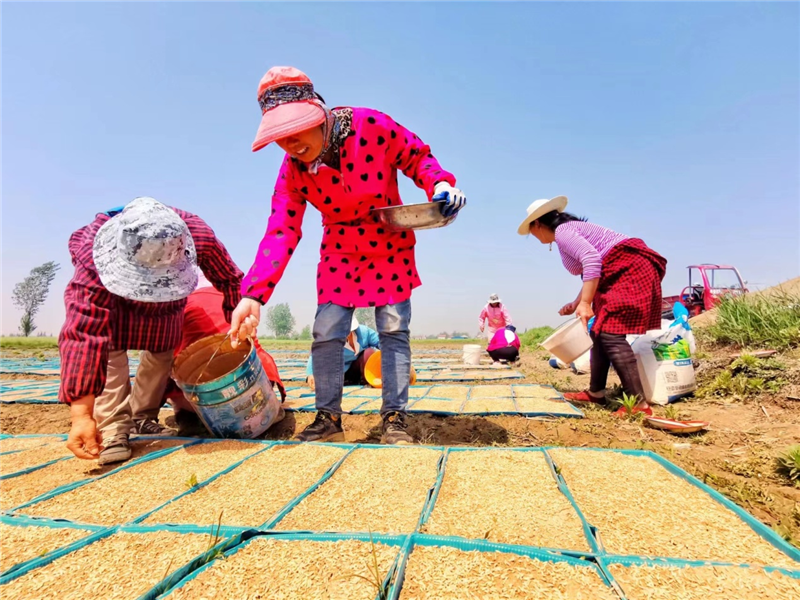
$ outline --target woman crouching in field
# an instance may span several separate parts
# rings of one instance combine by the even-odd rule
[[[569,401],[598,402],[604,399],[609,368],[612,364],[620,379],[624,392],[639,399],[636,411],[652,414],[646,402],[634,354],[625,336],[631,334],[644,334],[648,330],[660,328],[662,290],[661,283],[665,274],[667,261],[643,242],[592,223],[564,211],[568,201],[564,195],[548,200],[537,200],[529,206],[527,215],[517,231],[521,235],[531,234],[544,244],[557,244],[565,268],[572,274],[582,276],[583,284],[577,298],[560,309],[561,316],[575,314],[586,325],[594,317],[590,334],[594,344],[591,353],[591,376],[589,390],[564,395]]]

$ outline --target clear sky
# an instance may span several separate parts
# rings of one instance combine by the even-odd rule
[[[477,316],[489,293],[499,292],[521,328],[561,322],[556,309],[574,298],[581,282],[564,271],[557,252],[514,233],[530,201],[565,194],[572,210],[598,223],[645,240],[670,260],[664,293],[679,293],[690,263],[721,262],[737,265],[751,285],[767,286],[800,274],[800,80],[798,3],[428,3],[317,4],[295,3],[158,3],[2,4],[2,333],[15,332],[20,314],[10,303],[11,288],[33,267],[52,259],[63,267],[39,319],[40,330],[57,333],[63,319],[63,290],[72,270],[66,244],[71,232],[91,221],[96,213],[145,194],[202,216],[216,231],[242,269],[247,271],[266,225],[271,193],[282,153],[275,146],[254,154],[249,150],[261,115],[256,100],[257,81],[273,65],[293,65],[307,72],[330,105],[366,106],[384,111],[422,137],[468,195],[469,205],[450,228],[420,232],[417,253],[423,286],[414,293],[414,334],[477,329]],[[306,215],[303,240],[272,300],[290,303],[300,328],[313,320],[315,273],[321,231],[319,214],[312,209]],[[405,203],[424,202],[424,194],[406,181],[401,187]]]

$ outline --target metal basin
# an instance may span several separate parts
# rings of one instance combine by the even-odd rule
[[[374,209],[371,213],[378,217],[388,228],[396,230],[416,230],[437,228],[449,225],[456,219],[457,214],[446,218],[441,213],[441,208],[446,201],[435,201],[418,204],[404,205]]]

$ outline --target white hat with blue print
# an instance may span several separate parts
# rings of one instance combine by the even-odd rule
[[[188,226],[174,210],[149,197],[141,197],[135,199],[118,214],[101,226],[96,235],[93,247],[93,257],[100,280],[110,292],[128,299],[143,302],[168,302],[186,298],[197,286],[198,278],[196,270],[197,260],[195,246]]]

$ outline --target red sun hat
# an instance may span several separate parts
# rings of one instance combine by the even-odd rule
[[[320,125],[325,121],[326,115],[321,100],[316,96],[312,82],[304,72],[292,67],[273,67],[261,79],[258,90],[258,101],[262,111],[262,119],[252,146],[254,152],[275,141]]]

